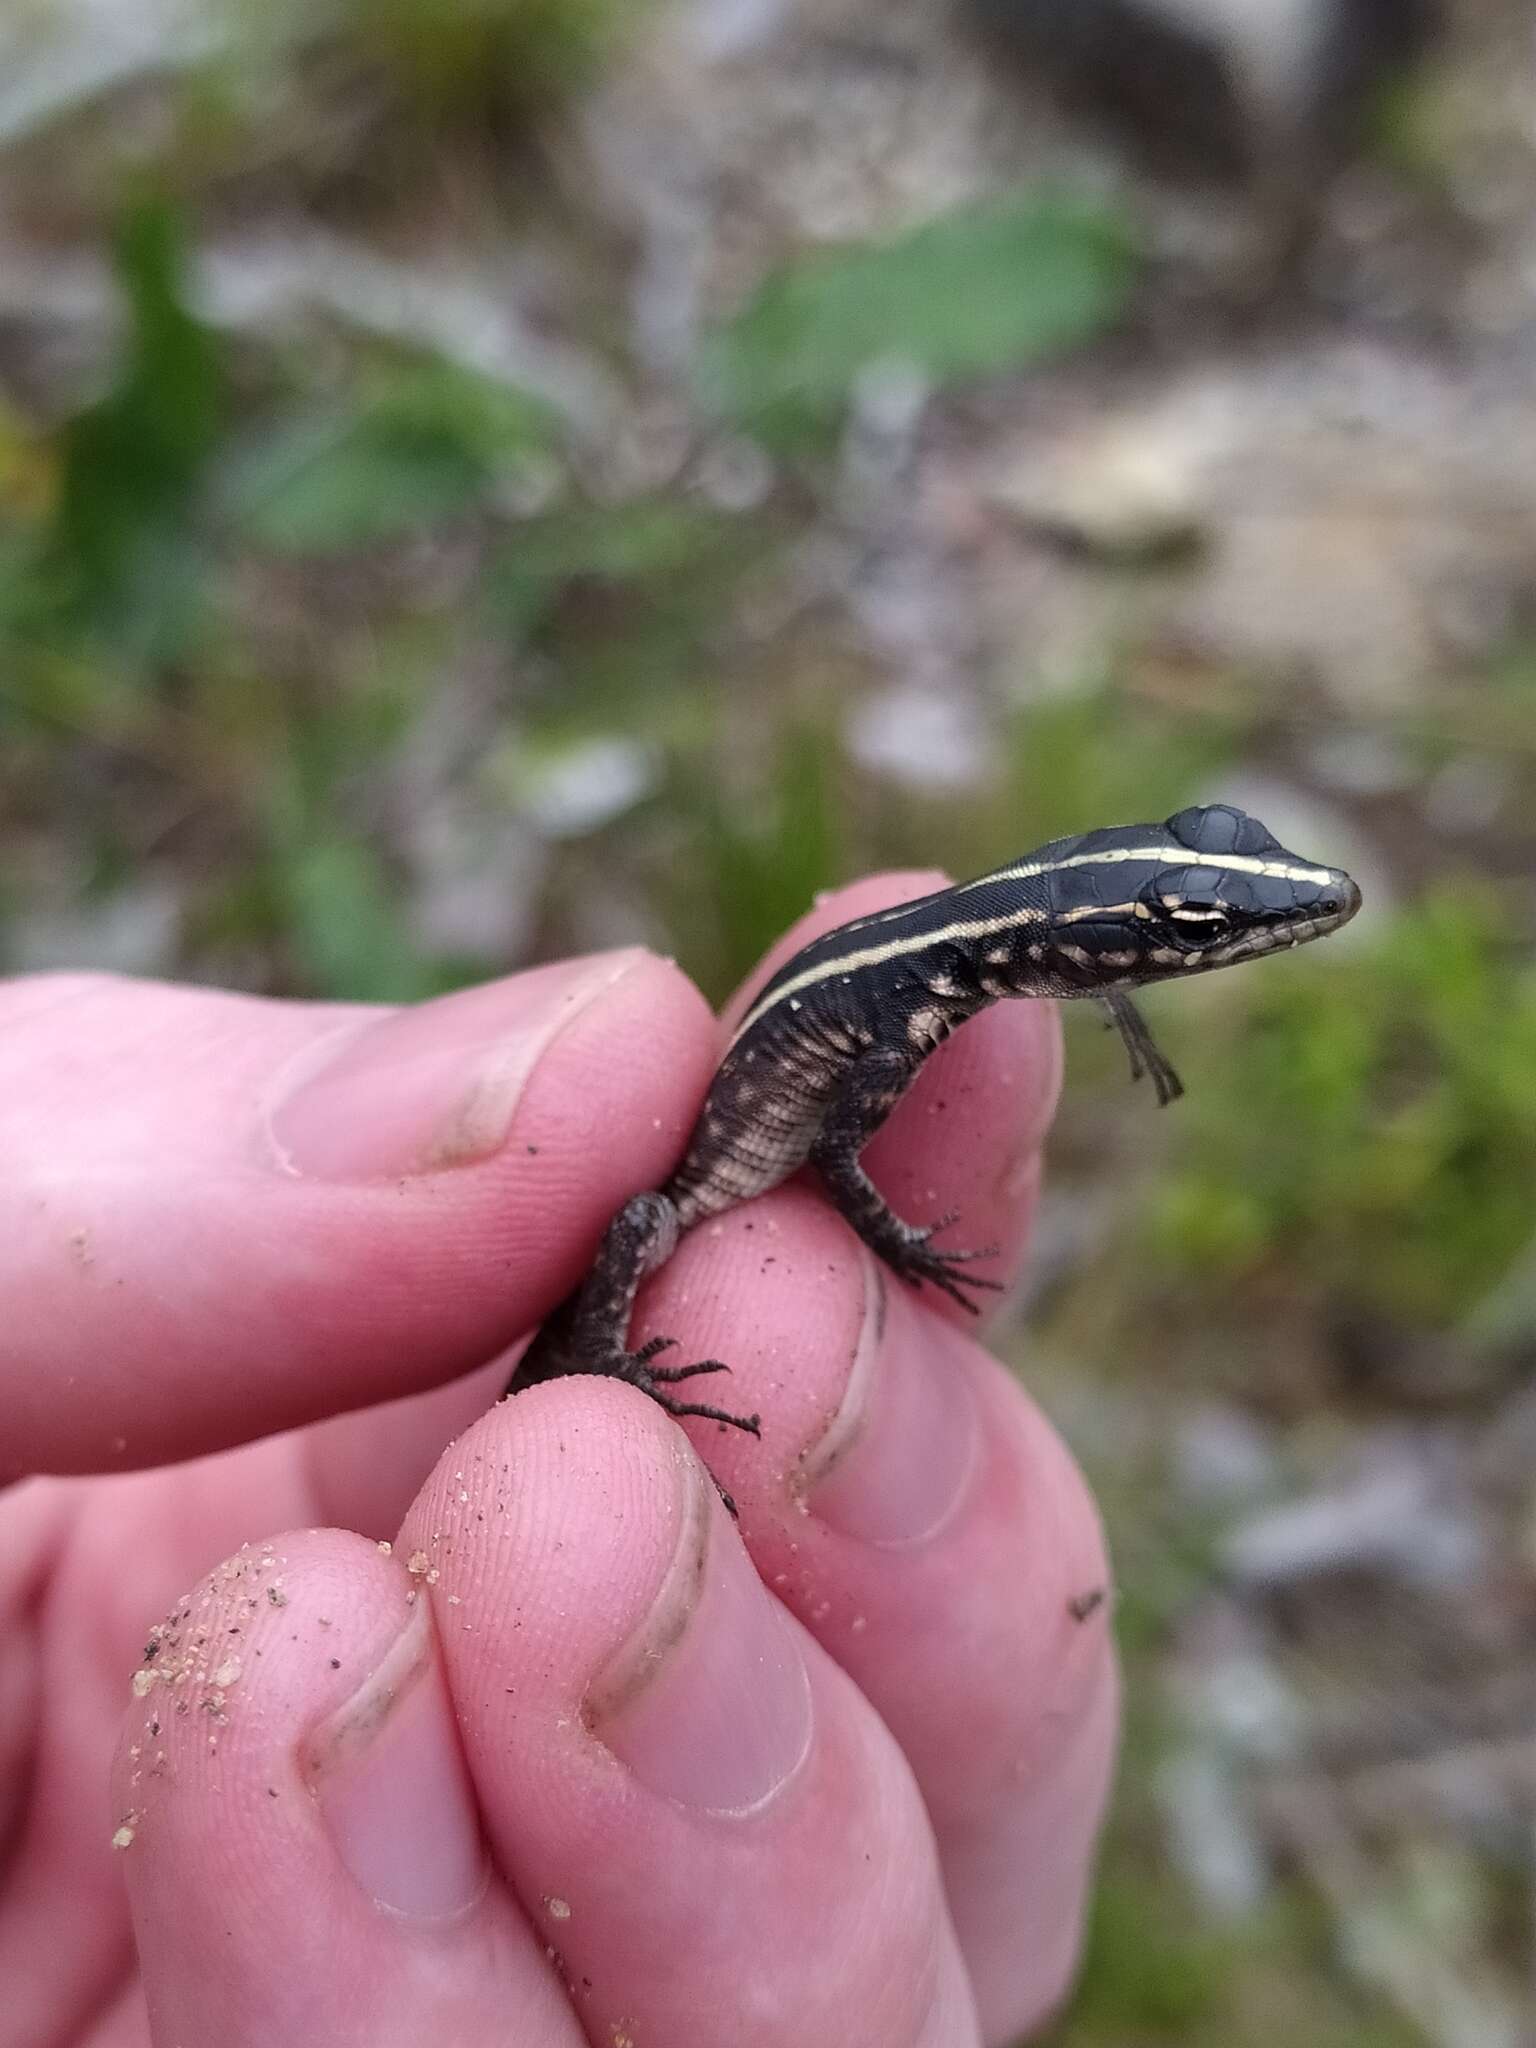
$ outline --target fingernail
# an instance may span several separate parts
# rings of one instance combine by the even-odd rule
[[[268,1128],[287,1170],[305,1177],[340,1179],[435,1172],[484,1158],[504,1143],[525,1084],[552,1043],[586,1007],[629,973],[641,955],[631,950],[548,967],[344,1028],[309,1054],[302,1073],[285,1075],[279,1103],[269,1112]]]
[[[1027,1237],[1041,1190],[1044,1164],[1042,1151],[1036,1145],[1027,1149],[1022,1148],[1006,1163],[998,1185],[1001,1199],[1013,1213],[1013,1227]]]
[[[761,1583],[700,1465],[687,1463],[688,1504],[673,1564],[645,1623],[589,1692],[585,1712],[595,1735],[649,1788],[692,1809],[740,1816],[762,1807],[792,1776],[811,1746],[812,1708],[809,1680],[793,1623]]]
[[[426,1601],[419,1598],[405,1627],[361,1688],[307,1737],[300,1765],[343,1863],[362,1890],[381,1905],[410,1918],[443,1919],[463,1914],[482,1894],[487,1874],[477,1815],[434,1640],[431,1613]]]
[[[949,1520],[966,1494],[977,1460],[981,1430],[963,1347],[966,1341],[936,1317],[921,1312],[885,1280],[874,1259],[863,1254],[865,1310],[842,1405],[827,1431],[801,1462],[802,1486],[809,1511],[832,1529],[880,1547],[905,1547],[931,1538]]]

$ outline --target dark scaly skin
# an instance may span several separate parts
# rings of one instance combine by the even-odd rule
[[[996,1251],[941,1249],[931,1241],[955,1216],[916,1226],[895,1215],[864,1172],[859,1157],[933,1050],[957,1027],[997,1000],[1035,996],[1103,998],[1127,1048],[1133,1078],[1149,1075],[1163,1104],[1183,1091],[1131,998],[1130,990],[1304,943],[1342,926],[1359,906],[1359,890],[1343,871],[1315,866],[1285,852],[1259,822],[1226,805],[1182,811],[1164,824],[1114,828],[1056,842],[987,876],[845,925],[802,948],[759,992],[714,1078],[680,1166],[662,1189],[634,1196],[611,1221],[586,1281],[545,1323],[519,1364],[507,1392],[568,1373],[595,1372],[633,1383],[674,1416],[694,1416],[759,1434],[759,1419],[679,1397],[671,1390],[691,1378],[729,1370],[719,1359],[665,1368],[654,1363],[673,1340],[627,1349],[628,1324],[640,1283],[669,1259],[681,1234],[702,1220],[768,1191],[810,1162],[848,1225],[906,1282],[932,1285],[975,1314],[971,1292],[1000,1284],[967,1268]]]

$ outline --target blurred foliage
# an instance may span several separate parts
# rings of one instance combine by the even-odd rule
[[[486,564],[486,598],[497,624],[519,636],[558,667],[559,691],[546,693],[540,707],[541,723],[588,730],[594,717],[632,716],[637,699],[645,699],[647,723],[667,727],[676,723],[668,685],[697,676],[709,660],[704,636],[725,618],[741,575],[760,563],[773,535],[760,519],[719,513],[675,497],[644,495],[610,505],[573,500],[516,524]]]
[[[183,139],[196,138],[217,158],[258,143],[276,113],[288,122],[287,148],[325,155],[325,142],[302,131],[319,124],[328,105],[350,127],[361,99],[370,100],[375,142],[381,122],[417,123],[425,133],[497,123],[507,116],[535,122],[592,73],[634,27],[650,0],[421,0],[212,0],[209,13],[222,18],[222,33],[182,93]]]
[[[380,853],[360,838],[322,835],[296,843],[275,866],[279,905],[297,966],[305,983],[319,993],[363,1001],[410,1002],[443,992],[446,977],[435,974],[413,945]]]
[[[527,466],[553,449],[556,425],[548,410],[526,394],[442,360],[394,352],[358,366],[344,401],[255,422],[233,453],[223,482],[222,509],[246,539],[260,546],[295,555],[322,554],[401,540],[484,508],[499,491],[514,488]]]
[[[1150,1196],[1153,1244],[1206,1284],[1223,1284],[1279,1262],[1301,1294],[1408,1323],[1441,1326],[1469,1312],[1529,1243],[1536,1206],[1536,965],[1526,944],[1512,941],[1508,906],[1490,886],[1441,884],[1422,903],[1400,912],[1369,946],[1345,949],[1308,971],[1254,977],[1240,1020],[1190,1106],[1186,1138],[1174,1169]]]
[[[638,0],[458,0],[446,7],[438,0],[333,0],[331,11],[336,33],[362,52],[375,56],[407,91],[427,105],[463,112],[493,94],[533,107],[587,75],[634,19]],[[299,16],[313,24],[317,10],[306,5]]]
[[[1097,338],[1123,314],[1139,270],[1135,244],[1127,222],[1107,206],[1064,195],[1031,193],[962,207],[886,241],[803,257],[766,281],[705,353],[703,371],[710,393],[729,416],[771,442],[792,439],[835,418],[860,372],[876,362],[911,366],[941,384],[1040,362]]]
[[[1367,137],[1374,155],[1397,174],[1425,190],[1448,193],[1461,152],[1458,126],[1467,123],[1468,109],[1458,106],[1442,74],[1433,67],[1398,74],[1378,87],[1367,110]]]
[[[1165,1889],[1130,1873],[1112,1873],[1098,1886],[1093,1903],[1081,1985],[1062,2039],[1075,2042],[1123,2038],[1126,2027],[1135,2028],[1137,2036],[1189,2044],[1199,2023],[1219,2012],[1222,1988],[1230,1976],[1235,1942],[1193,1919]]]
[[[1157,1860],[1142,1847],[1111,1843],[1107,1868],[1094,1892],[1082,1978],[1067,2015],[1043,2037],[1046,2048],[1133,2048],[1166,2043],[1171,2048],[1231,2048],[1235,2042],[1307,2041],[1309,2048],[1415,2048],[1419,2034],[1388,2016],[1367,2017],[1353,1998],[1331,1984],[1326,1930],[1302,1898],[1284,1898],[1254,1919],[1214,1928],[1177,1884],[1155,1873]]]
[[[1067,694],[1030,703],[1013,715],[1003,788],[1011,820],[998,837],[1041,842],[1084,829],[1083,819],[1154,822],[1170,815],[1211,782],[1238,752],[1246,727],[1239,712],[1173,718],[1164,708],[1136,700],[1107,675]]]
[[[177,218],[165,203],[149,199],[127,212],[116,239],[115,264],[126,302],[127,336],[107,390],[63,426],[53,450],[57,479],[53,508],[32,555],[13,559],[6,608],[24,634],[72,637],[84,634],[109,641],[118,664],[157,665],[181,652],[193,627],[208,545],[197,518],[198,503],[224,422],[224,372],[219,342],[187,308],[183,291],[184,241]]]
[[[1275,747],[1270,680],[1222,675],[1196,715],[1123,681],[1106,598],[1103,669],[1049,693],[1029,674],[976,693],[991,745],[980,781],[960,794],[890,780],[861,760],[846,718],[866,682],[829,577],[796,576],[799,555],[844,540],[835,475],[763,459],[761,489],[710,494],[694,461],[723,423],[750,453],[825,454],[870,369],[912,369],[939,387],[1033,366],[1106,338],[1130,311],[1144,267],[1134,231],[1108,201],[1037,189],[966,205],[885,239],[797,256],[704,340],[692,452],[635,486],[530,392],[333,311],[300,331],[211,329],[187,280],[192,221],[262,220],[263,193],[325,195],[324,232],[349,233],[393,196],[437,241],[558,204],[525,173],[528,137],[641,13],[634,0],[223,1],[230,33],[209,59],[185,52],[161,185],[136,172],[111,253],[125,320],[88,395],[32,417],[17,398],[0,415],[0,816],[0,948],[52,885],[73,912],[170,876],[177,936],[158,968],[287,994],[404,1001],[574,945],[647,936],[722,997],[821,889],[874,866],[933,861],[972,874],[1061,832],[1168,813]],[[1102,1033],[1075,1041],[1056,1171],[1110,1189],[1139,1248],[1082,1278],[1116,1324],[1116,1371],[1144,1376],[1154,1348],[1217,1320],[1242,1294],[1511,1339],[1536,1326],[1536,976],[1519,892],[1444,882],[1347,943],[1180,1001],[1199,1052],[1198,1086],[1166,1122],[1126,1092],[1122,1049]],[[1212,1931],[1169,1872],[1147,1788],[1167,1732],[1133,1720],[1128,1789],[1106,1856],[1080,2000],[1052,2036],[1060,2048],[1223,2048],[1280,2038],[1395,2048],[1403,2035],[1354,2008],[1332,1982],[1322,1926],[1292,1896],[1255,1923]],[[1126,1567],[1117,1627],[1144,1699],[1175,1624],[1211,1576],[1211,1534],[1157,1470],[1102,1484]],[[431,923],[419,828],[446,815],[476,853],[511,846],[505,890],[529,903],[526,924],[467,943]],[[1427,772],[1479,749],[1529,762],[1534,659],[1527,641],[1414,739]],[[1378,154],[1438,188],[1450,178],[1457,110],[1430,78],[1381,102]],[[574,321],[606,378],[646,388],[626,354],[621,256],[595,235],[608,276]],[[72,139],[96,170],[53,174],[82,206],[125,183],[91,109]],[[490,206],[464,164],[511,129]],[[530,325],[550,311],[548,250],[536,247]]]
[[[673,796],[688,824],[692,857],[678,867],[670,893],[672,928],[690,938],[689,953],[700,953],[708,987],[723,995],[740,983],[766,951],[807,909],[830,879],[850,873],[841,799],[845,785],[835,726],[825,717],[790,719],[769,744],[765,773],[755,793],[733,792],[727,780],[686,767],[673,784]]]

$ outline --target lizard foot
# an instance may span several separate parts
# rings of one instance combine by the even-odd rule
[[[650,1362],[662,1352],[675,1346],[676,1340],[657,1336],[633,1353],[622,1353],[613,1368],[614,1374],[648,1395],[672,1417],[695,1416],[760,1437],[760,1418],[756,1413],[745,1418],[706,1404],[677,1401],[663,1389],[697,1376],[730,1371],[726,1362],[710,1359],[679,1367],[654,1367]],[[737,1503],[716,1477],[714,1486],[732,1519],[738,1519]]]
[[[1000,1249],[997,1245],[971,1250],[944,1250],[933,1247],[930,1239],[956,1221],[957,1212],[951,1210],[925,1229],[915,1229],[896,1243],[878,1248],[886,1263],[901,1277],[916,1287],[927,1281],[972,1314],[979,1314],[979,1305],[961,1290],[966,1288],[1002,1292],[1004,1283],[959,1269],[971,1262],[997,1257]]]
[[[754,1436],[760,1436],[760,1415],[740,1416],[707,1404],[679,1401],[664,1391],[668,1387],[701,1375],[731,1370],[724,1361],[710,1359],[679,1367],[656,1367],[650,1362],[662,1352],[675,1346],[676,1340],[660,1337],[652,1339],[637,1351],[622,1353],[607,1370],[650,1396],[666,1412],[675,1417],[697,1417],[740,1429]]]

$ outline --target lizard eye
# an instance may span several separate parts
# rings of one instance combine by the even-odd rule
[[[1201,951],[1225,939],[1235,922],[1230,904],[1218,896],[1217,880],[1207,869],[1191,865],[1167,868],[1157,875],[1146,892],[1147,914],[1159,923],[1167,941],[1185,951]]]
[[[1202,926],[1212,930],[1230,921],[1227,910],[1218,906],[1177,905],[1168,907],[1168,915],[1178,922]]]

